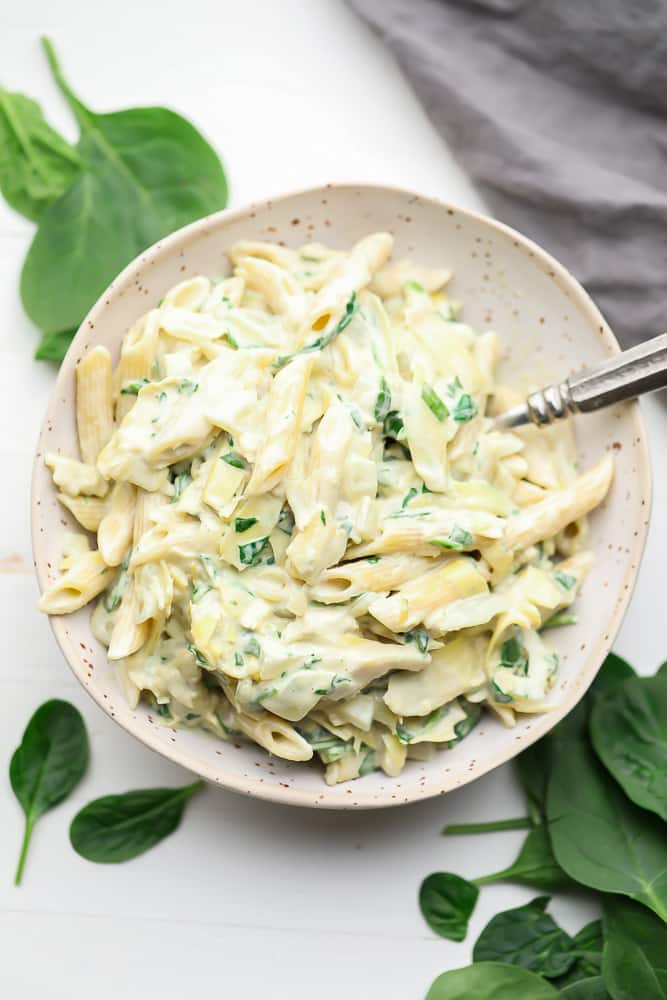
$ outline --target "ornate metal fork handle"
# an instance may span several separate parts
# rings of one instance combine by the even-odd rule
[[[570,414],[590,412],[667,386],[667,332],[615,356],[600,365],[583,371],[556,385],[552,385],[530,395],[525,403],[511,409],[495,418],[495,426],[509,428],[531,423],[541,426],[549,424]]]

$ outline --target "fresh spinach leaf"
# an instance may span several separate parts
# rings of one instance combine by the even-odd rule
[[[664,824],[653,814],[640,809],[627,799],[584,741],[573,741],[560,748],[553,764],[547,792],[547,812],[552,845],[556,860],[569,876],[579,883],[604,892],[628,895],[654,910],[663,920],[667,920],[667,850]]]
[[[35,823],[43,814],[66,798],[79,782],[86,770],[89,758],[89,743],[83,720],[78,710],[68,702],[54,699],[43,704],[36,710],[25,729],[21,743],[11,758],[9,773],[12,788],[25,814],[25,830],[15,880],[17,886],[21,881],[28,849]]]
[[[574,943],[577,953],[577,958],[566,974],[557,978],[554,983],[562,990],[567,986],[580,981],[600,976],[602,952],[604,942],[603,937],[602,923],[599,919],[591,922],[583,927],[573,938]]]
[[[446,972],[437,977],[427,993],[425,1000],[552,1000],[559,995],[557,991],[547,980],[525,968],[497,962],[481,962],[470,966]]]
[[[567,1000],[612,1000],[606,989],[604,982],[601,976],[595,976],[577,980],[561,989],[558,995]]]
[[[495,961],[518,965],[549,978],[554,978],[567,972],[576,959],[575,947],[572,938],[561,929],[546,911],[550,896],[541,896],[522,906],[502,912],[493,917],[482,931],[473,949],[474,962]]]
[[[591,713],[590,732],[595,751],[607,769],[621,786],[628,797],[636,804],[657,814],[667,821],[667,675],[652,677],[631,677],[617,690],[596,702]]]
[[[552,848],[548,829],[545,823],[530,830],[515,861],[507,868],[496,873],[476,879],[475,883],[479,886],[502,880],[511,881],[549,891],[571,885],[571,881],[556,861]]]
[[[596,919],[583,926],[578,933],[573,937],[579,951],[597,953],[601,954],[603,948],[604,940],[602,920]],[[634,908],[634,904],[628,904]],[[615,902],[616,898],[612,897]],[[644,910],[640,910],[644,914]]]
[[[60,363],[63,359],[76,332],[75,328],[56,333],[44,334],[34,354],[36,360],[45,360]]]
[[[75,116],[81,133],[75,152],[84,164],[66,191],[41,213],[38,229],[25,260],[21,278],[21,296],[27,314],[46,335],[60,335],[75,328],[114,276],[136,255],[163,236],[193,220],[225,207],[228,195],[225,175],[217,155],[196,129],[182,117],[162,107],[138,108],[107,114],[95,114],[75,96],[64,79],[50,41],[43,41],[52,74]]]
[[[70,840],[73,847],[83,858],[99,863],[116,863],[132,859],[150,849],[175,830],[179,826],[187,801],[205,785],[202,780],[185,787],[145,789],[99,798],[86,805],[73,819],[70,829]]]
[[[31,220],[38,220],[46,208],[66,191],[83,166],[80,156],[44,119],[40,106],[33,100],[19,93],[11,93],[0,87],[0,191],[10,206]]]
[[[592,706],[597,698],[617,689],[627,678],[635,676],[633,669],[624,659],[610,652],[603,663],[593,683],[582,699],[560,723],[545,737],[525,750],[517,759],[516,765],[520,781],[528,797],[532,815],[537,823],[546,813],[546,790],[553,763],[560,749],[573,740],[587,740],[589,718]]]
[[[605,946],[602,962],[603,981],[614,1000],[666,1000],[667,994],[661,987],[655,972],[639,944],[624,937],[611,936]]]
[[[602,961],[602,972],[606,985],[614,1000],[639,997],[643,1000],[664,1000],[667,996],[667,925],[647,909],[628,900],[615,897],[606,897],[603,904],[604,918],[605,944]]]
[[[421,884],[419,892],[419,903],[422,914],[427,923],[436,934],[454,941],[463,941],[466,935],[469,919],[475,907],[479,893],[477,886],[462,877],[451,873],[437,872],[426,877]]]

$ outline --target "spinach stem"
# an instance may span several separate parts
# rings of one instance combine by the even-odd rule
[[[531,829],[534,825],[529,816],[489,822],[447,825],[442,831],[443,835],[453,835],[474,834],[517,829]]]
[[[41,43],[46,55],[50,70],[58,87],[70,106],[80,124],[84,121],[89,113],[87,109],[76,96],[65,79],[52,42],[47,36],[42,36]]]
[[[495,873],[490,874],[486,876],[479,877],[472,880],[473,884],[480,886],[493,883],[507,877],[511,870],[512,869],[508,868]]]
[[[17,887],[21,882],[29,845],[33,829],[33,825],[30,820],[26,817],[24,833],[14,883]]]

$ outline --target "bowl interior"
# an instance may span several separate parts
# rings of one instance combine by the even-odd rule
[[[422,264],[452,268],[451,296],[464,302],[464,318],[477,328],[495,328],[505,344],[504,364],[516,381],[527,374],[544,383],[557,380],[618,350],[617,344],[594,305],[570,275],[543,251],[511,230],[476,215],[404,191],[377,187],[327,186],[211,217],[176,233],[143,254],[116,279],[84,321],[63,364],[42,429],[35,464],[33,486],[33,535],[35,562],[42,589],[56,576],[62,533],[72,522],[58,502],[42,457],[47,450],[77,455],[73,401],[74,365],[90,347],[103,343],[116,358],[121,339],[134,320],[158,301],[170,286],[192,274],[222,275],[229,269],[224,250],[237,239],[265,239],[294,245],[317,240],[343,249],[371,231],[388,229],[396,236],[395,259],[407,256]],[[521,717],[515,729],[506,730],[487,713],[472,734],[451,751],[440,751],[430,763],[410,762],[396,780],[378,773],[332,788],[325,786],[320,768],[272,759],[260,747],[223,743],[199,731],[166,729],[144,705],[133,711],[125,702],[103,649],[90,634],[89,609],[52,621],[55,635],[74,673],[98,704],[113,718],[150,747],[209,780],[247,794],[302,805],[349,808],[398,804],[443,793],[471,780],[512,757],[552,727],[576,703],[591,682],[618,629],[632,589],[644,542],[650,502],[650,476],[644,428],[637,404],[627,404],[579,419],[577,440],[581,467],[585,468],[610,449],[616,458],[617,472],[609,497],[591,519],[591,545],[597,558],[578,601],[579,624],[551,634],[562,660],[551,713]]]

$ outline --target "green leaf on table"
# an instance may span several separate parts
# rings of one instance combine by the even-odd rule
[[[544,978],[524,968],[498,962],[481,962],[473,965],[443,973],[434,980],[424,1000],[552,1000],[559,995],[556,989]]]
[[[529,831],[516,859],[510,866],[498,872],[476,879],[475,883],[479,886],[502,880],[511,881],[537,888],[551,891],[571,884],[571,880],[557,863],[553,853],[547,824],[541,824]]]
[[[584,926],[573,938],[577,953],[577,958],[575,962],[564,976],[559,977],[556,984],[562,989],[566,986],[582,980],[592,978],[600,975],[602,952],[604,943],[603,936],[602,921],[597,919]]]
[[[555,978],[567,972],[577,958],[573,939],[557,925],[546,909],[550,897],[544,896],[533,899],[528,904],[496,914],[482,931],[473,948],[473,962],[496,961],[521,966],[548,978]]]
[[[66,798],[76,786],[85,772],[89,758],[89,744],[83,720],[78,710],[66,701],[50,699],[36,710],[25,729],[21,743],[11,758],[9,773],[12,788],[25,814],[25,830],[15,880],[16,885],[21,882],[28,848],[35,824],[41,816]]]
[[[584,926],[573,938],[574,945],[577,953],[577,958],[566,974],[557,978],[555,983],[561,990],[574,983],[596,977],[600,975],[602,953],[604,941],[603,936],[602,921],[597,919]]]
[[[70,344],[76,332],[76,328],[58,333],[50,334],[44,334],[34,354],[35,359],[53,361],[59,363],[64,359]]]
[[[608,897],[604,901],[604,914],[605,944],[602,961],[602,973],[607,987],[614,1000],[633,1000],[636,996],[644,1000],[665,1000],[667,996],[667,925],[643,907],[624,899]]]
[[[561,989],[558,995],[567,1000],[612,1000],[605,986],[603,978],[600,975],[578,980],[568,985]]]
[[[66,191],[44,211],[24,264],[21,279],[21,296],[27,314],[47,336],[77,328],[86,313],[115,275],[145,248],[179,227],[226,206],[227,186],[224,171],[214,150],[188,121],[172,111],[159,107],[137,108],[106,114],[95,114],[75,96],[64,79],[50,41],[43,42],[54,77],[75,116],[81,132],[76,153],[85,164]]]
[[[174,831],[179,826],[187,801],[204,786],[203,780],[184,787],[143,789],[96,799],[87,805],[74,817],[70,829],[70,841],[76,852],[88,860],[100,863],[115,863],[130,860],[150,849]]]
[[[475,907],[479,893],[477,886],[463,878],[451,873],[437,872],[426,877],[420,886],[419,895],[419,903],[422,914],[427,923],[436,934],[454,941],[463,941],[466,935],[469,919]]]
[[[573,880],[599,891],[627,895],[654,910],[663,920],[667,920],[667,840],[664,824],[652,813],[640,809],[627,799],[584,741],[574,741],[561,747],[554,762],[547,793],[547,812],[552,845],[556,861]]]
[[[73,181],[83,165],[77,151],[47,123],[38,104],[23,94],[9,92],[0,87],[0,191],[10,206],[31,220],[38,220],[46,208],[63,194]]]
[[[591,714],[590,733],[595,751],[607,769],[621,786],[628,797],[639,806],[653,811],[667,821],[667,675],[651,677],[634,677],[627,680],[620,689],[596,701]]]
[[[562,746],[573,740],[587,740],[588,726],[591,709],[597,698],[617,689],[627,678],[636,676],[633,669],[625,660],[611,652],[606,658],[590,688],[571,712],[544,737],[521,753],[516,762],[519,779],[528,797],[533,817],[537,823],[546,813],[546,793],[553,762]]]

